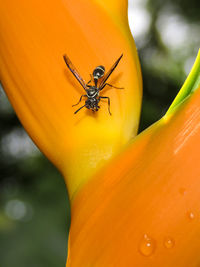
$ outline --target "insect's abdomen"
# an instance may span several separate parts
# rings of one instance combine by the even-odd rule
[[[93,75],[94,79],[98,79],[102,77],[104,74],[105,70],[104,66],[98,66],[98,68],[97,66],[93,72]]]
[[[85,102],[86,108],[91,109],[98,108],[99,99],[93,98],[88,98]]]

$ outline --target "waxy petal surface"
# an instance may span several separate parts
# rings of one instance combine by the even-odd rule
[[[67,267],[90,266],[106,266],[175,267],[196,267],[200,262],[199,252],[200,248],[200,203],[199,199],[200,193],[200,158],[199,154],[200,148],[200,87],[172,111],[137,137],[130,146],[103,171],[98,176],[87,184],[77,196],[72,206],[72,218],[70,234],[69,253]]]
[[[127,16],[124,11],[119,15],[119,4],[111,15],[111,7],[116,3],[104,1],[66,0],[52,0],[46,1],[32,0],[28,1],[18,0],[1,1],[0,22],[0,78],[3,86],[17,114],[28,133],[37,145],[44,153],[59,169],[65,175],[70,197],[77,191],[79,186],[119,151],[137,132],[141,101],[141,74],[136,49],[129,29]],[[100,104],[101,109],[95,114],[84,108],[74,116],[74,112],[80,106],[72,107],[85,92],[64,63],[63,54],[67,54],[80,73],[84,80],[88,81],[94,68],[99,65],[104,65],[107,71],[123,52],[124,56],[108,81],[115,86],[124,87],[124,90],[106,88],[101,95],[110,97],[112,117],[109,115],[107,102],[102,100]],[[127,1],[117,1],[123,4],[125,11],[127,6]]]

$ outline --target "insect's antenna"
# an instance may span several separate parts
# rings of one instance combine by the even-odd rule
[[[79,111],[84,107],[87,105],[85,105],[79,108],[79,109],[74,112],[75,115],[78,111]]]

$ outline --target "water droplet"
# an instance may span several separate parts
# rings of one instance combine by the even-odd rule
[[[155,240],[151,238],[147,235],[145,234],[139,244],[139,250],[142,255],[147,256],[147,257],[152,255],[153,254],[155,250],[156,244]]]
[[[186,192],[186,188],[182,187],[179,189],[180,194],[184,196],[185,194],[186,196],[187,190]]]
[[[190,211],[186,213],[188,214],[187,215],[190,220],[193,220],[195,217],[194,213]]]
[[[170,237],[166,237],[164,240],[164,246],[168,249],[169,249],[173,248],[175,244],[174,240]]]

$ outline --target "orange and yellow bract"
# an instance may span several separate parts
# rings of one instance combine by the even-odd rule
[[[37,0],[23,1],[12,0],[1,2],[0,23],[1,30],[0,43],[0,78],[4,88],[23,125],[33,140],[51,161],[56,165],[66,178],[70,198],[86,180],[120,150],[137,132],[141,102],[141,74],[135,46],[128,25],[125,7],[121,15],[117,9],[116,16],[110,17],[110,3],[105,2],[78,0],[79,1],[59,0],[42,1]],[[101,109],[95,115],[85,109],[74,115],[75,108],[71,108],[84,92],[80,85],[65,65],[63,56],[66,52],[86,82],[90,79],[89,75],[97,65],[104,65],[107,71],[120,55],[124,54],[123,58],[118,66],[108,81],[114,85],[124,87],[124,91],[106,88],[102,94],[111,97],[111,108],[112,116],[109,115],[106,102],[101,104]],[[127,1],[115,1],[121,5],[127,6]]]
[[[64,174],[71,200],[71,224],[67,267],[134,267],[198,267],[199,262],[200,206],[199,202],[200,188],[199,180],[200,172],[199,160],[200,140],[200,89],[189,95],[187,90],[182,90],[166,115],[159,121],[131,141],[137,132],[141,98],[141,74],[135,46],[130,33],[127,18],[127,0],[76,0],[25,1],[9,0],[1,3],[0,20],[0,79],[9,98],[25,128],[38,146],[57,167]],[[101,109],[95,114],[85,109],[76,115],[73,114],[74,110],[71,106],[77,102],[84,90],[66,67],[62,57],[66,53],[85,80],[89,80],[89,75],[96,66],[102,64],[108,69],[120,55],[125,55],[109,81],[114,85],[125,87],[125,90],[104,90],[111,99],[111,108],[113,116],[109,116],[106,103],[101,105]],[[200,72],[200,59],[198,65],[193,73]]]
[[[199,199],[200,191],[200,167],[199,163],[200,139],[200,88],[177,109],[173,113],[164,117],[141,134],[136,137],[132,144],[106,168],[84,187],[77,197],[72,205],[72,218],[70,234],[70,244],[69,263],[66,267],[93,266],[97,267],[106,266],[117,266],[122,267],[126,266],[155,267],[196,267],[200,261],[199,251],[200,247],[199,237],[200,233],[200,203]]]

